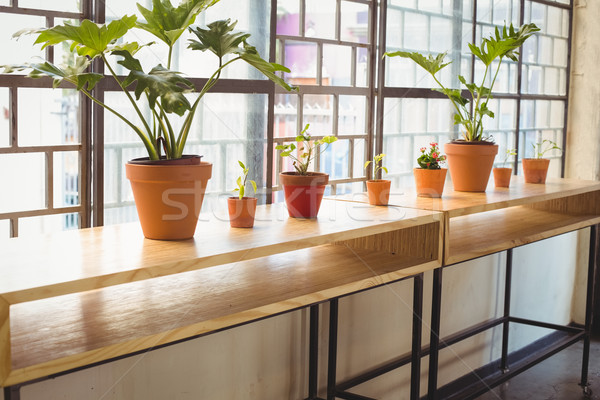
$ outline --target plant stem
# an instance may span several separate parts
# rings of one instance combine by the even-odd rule
[[[87,91],[85,89],[81,89],[82,94],[83,93],[94,102],[107,110],[111,112],[127,124],[141,139],[149,155],[149,159],[158,159],[158,154],[153,144],[147,136],[143,134],[141,130],[122,115],[121,114],[93,96]]]
[[[104,54],[100,54],[105,64],[108,68],[111,74],[118,84],[119,86],[126,95],[133,106],[135,110],[145,127],[147,132],[151,132],[151,128],[143,116],[137,104],[127,89],[123,85],[121,81],[118,78],[115,72],[109,63]],[[152,160],[153,155],[158,158],[156,154],[156,148],[155,151],[148,154]],[[140,134],[148,140],[148,137],[138,130],[139,131],[138,135]],[[132,126],[131,122],[129,125]]]

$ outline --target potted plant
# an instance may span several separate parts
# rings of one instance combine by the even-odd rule
[[[556,150],[563,151],[555,142],[545,139],[541,142],[536,143],[532,143],[534,158],[524,158],[522,161],[524,176],[525,183],[545,183],[547,175],[550,160],[542,157],[549,151],[557,149]]]
[[[239,195],[230,197],[227,199],[228,207],[228,211],[230,219],[230,226],[236,228],[253,228],[257,201],[257,197],[246,197],[245,194],[246,183],[250,183],[255,194],[257,191],[257,186],[255,180],[248,180],[249,169],[240,160],[238,163],[242,169],[242,174],[237,178],[236,182],[237,186],[234,190]]]
[[[32,78],[47,76],[53,79],[54,87],[66,82],[124,122],[139,137],[149,156],[126,163],[126,174],[131,183],[144,236],[155,239],[187,239],[194,234],[207,182],[212,173],[212,163],[201,161],[200,156],[184,154],[185,147],[200,100],[218,81],[224,68],[237,61],[245,61],[274,82],[287,89],[292,90],[276,73],[289,70],[283,66],[263,60],[254,47],[246,42],[250,35],[234,31],[236,23],[226,20],[211,22],[206,29],[192,26],[197,16],[220,0],[184,0],[175,8],[169,0],[154,0],[152,10],[136,5],[145,22],[134,15],[128,16],[100,25],[84,19],[78,26],[67,23],[49,28],[21,31],[14,35],[36,34],[35,44],[41,44],[43,48],[64,44],[72,56],[69,65],[56,65],[46,62],[4,66],[4,73],[27,70]],[[181,73],[171,70],[173,50],[181,36],[187,29],[196,37],[187,44],[190,51],[208,51],[218,57],[218,66],[199,91]],[[94,87],[105,76],[89,70],[95,60],[100,60],[129,101],[138,118],[130,120],[95,95]],[[140,49],[153,43],[141,45],[136,42],[123,42],[121,38],[131,29],[142,29],[157,37],[168,49],[168,59],[148,71],[135,56]],[[117,63],[129,71],[126,77],[118,76],[108,56],[116,56]],[[195,91],[199,93],[192,104],[185,95]],[[173,113],[182,120],[176,132]]]
[[[505,167],[507,161],[510,156],[514,156],[517,154],[515,149],[507,149],[502,163],[502,167],[497,167],[493,168],[493,173],[494,177],[495,187],[509,187],[512,173],[513,172],[512,168]]]
[[[279,178],[284,190],[284,195],[288,211],[290,217],[313,218],[317,216],[325,189],[329,179],[329,175],[325,173],[309,171],[310,163],[316,156],[325,151],[328,146],[338,139],[333,136],[327,136],[314,141],[308,133],[309,123],[295,138],[298,147],[294,143],[276,146],[276,149],[281,151],[280,156],[292,158],[295,171],[280,172]]]
[[[446,168],[440,167],[446,160],[446,156],[441,154],[437,142],[431,142],[429,150],[425,147],[420,148],[421,154],[417,159],[417,163],[419,167],[412,169],[415,179],[417,195],[423,197],[432,197],[437,198],[442,196],[447,172]]]
[[[488,103],[492,96],[492,90],[503,60],[505,56],[514,61],[518,61],[518,54],[517,50],[531,35],[540,30],[534,23],[524,25],[517,30],[511,24],[509,28],[505,26],[501,29],[496,27],[494,35],[484,39],[479,47],[472,44],[468,45],[472,54],[484,64],[485,68],[484,73],[479,84],[468,83],[464,77],[459,74],[458,79],[470,94],[470,98],[464,97],[459,89],[446,88],[436,77],[436,73],[452,62],[444,62],[446,53],[425,56],[417,52],[398,51],[384,53],[387,57],[398,56],[411,59],[428,72],[440,87],[435,89],[447,96],[451,101],[455,109],[454,124],[462,127],[462,138],[446,144],[444,150],[448,158],[448,165],[455,190],[464,191],[485,191],[498,147],[490,136],[484,135],[483,118],[487,116],[493,118],[494,114],[488,107]],[[491,82],[488,88],[486,84],[491,78]],[[495,62],[495,73],[493,70]]]
[[[366,182],[368,198],[371,205],[387,205],[389,201],[389,197],[391,184],[391,180],[379,179],[370,179],[370,175]],[[364,164],[364,168],[369,172],[368,168],[371,163],[373,164],[373,178],[375,178],[380,171],[388,173],[387,168],[382,165],[382,161],[386,154],[380,153],[382,154],[375,155],[373,159],[368,161]]]

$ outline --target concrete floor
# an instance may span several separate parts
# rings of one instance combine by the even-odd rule
[[[578,384],[580,380],[583,343],[581,341],[544,361],[507,382],[495,388],[491,391],[477,398],[477,400],[575,400],[600,399],[600,337],[595,337],[592,342],[590,354],[589,375],[589,380],[592,391],[592,397],[585,397],[581,388]]]

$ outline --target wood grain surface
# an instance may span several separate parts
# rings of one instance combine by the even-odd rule
[[[288,218],[286,208],[280,204],[259,206],[257,210],[257,220],[253,229],[230,228],[228,220],[214,218],[208,221],[200,220],[195,237],[190,240],[173,242],[144,239],[138,223],[78,230],[31,238],[17,238],[0,241],[0,277],[0,295],[11,304],[79,292],[245,260],[394,230],[434,221],[434,217],[429,212],[395,207],[375,207],[361,204],[326,200],[322,204],[318,219],[306,219]]]
[[[452,217],[477,213],[514,206],[534,203],[597,191],[600,191],[600,181],[585,181],[553,178],[549,178],[545,184],[526,184],[521,176],[512,176],[510,188],[496,188],[490,185],[485,192],[478,193],[470,192],[460,192],[454,191],[448,181],[441,198],[435,199],[417,196],[413,190],[401,189],[390,194],[390,205],[424,210],[441,211],[447,213],[448,217]],[[349,195],[333,196],[334,199],[358,202],[367,202],[366,193],[358,193]]]
[[[449,219],[449,244],[445,256],[444,265],[452,264],[516,247],[600,223],[600,214],[578,214],[574,215],[534,209],[524,206],[518,206],[477,214],[473,214]]]
[[[80,293],[18,304],[11,307],[12,349],[12,371],[6,384],[27,380],[182,339],[256,320],[323,301],[327,299],[377,286],[438,267],[440,261],[365,250],[358,250],[342,245],[325,245],[257,259],[212,267],[190,272]]]

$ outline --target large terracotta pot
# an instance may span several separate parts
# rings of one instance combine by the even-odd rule
[[[300,175],[295,172],[282,172],[279,176],[281,185],[283,186],[285,199],[288,211],[290,217],[313,218],[317,216],[325,189],[329,178],[328,174],[317,172],[309,172],[308,175]]]
[[[370,180],[366,181],[369,204],[374,205],[387,205],[389,201],[389,197],[391,184],[390,180],[377,179],[375,180]]]
[[[493,173],[494,177],[495,187],[509,187],[512,173],[512,168],[493,168]]]
[[[413,172],[415,179],[417,195],[423,197],[429,197],[438,198],[442,196],[444,186],[447,172],[447,168],[435,169],[430,169],[414,168]]]
[[[168,240],[189,239],[194,235],[207,183],[211,176],[212,170],[212,164],[207,162],[201,162],[199,157],[186,158],[185,160],[162,161],[152,161],[146,162],[142,159],[132,160],[126,164],[126,176],[130,181],[143,233],[146,238]]]
[[[228,211],[230,219],[230,226],[236,228],[252,228],[254,224],[256,207],[257,203],[257,198],[253,197],[244,197],[241,199],[238,197],[230,197],[227,199],[228,207]]]
[[[498,145],[492,144],[488,142],[454,142],[445,144],[444,151],[447,157],[448,169],[449,169],[453,186],[455,191],[480,192],[484,192],[487,186],[493,165],[494,159],[498,151]]]
[[[549,164],[550,160],[541,158],[539,159],[526,158],[522,160],[524,176],[525,183],[539,183],[544,184],[546,180]]]

